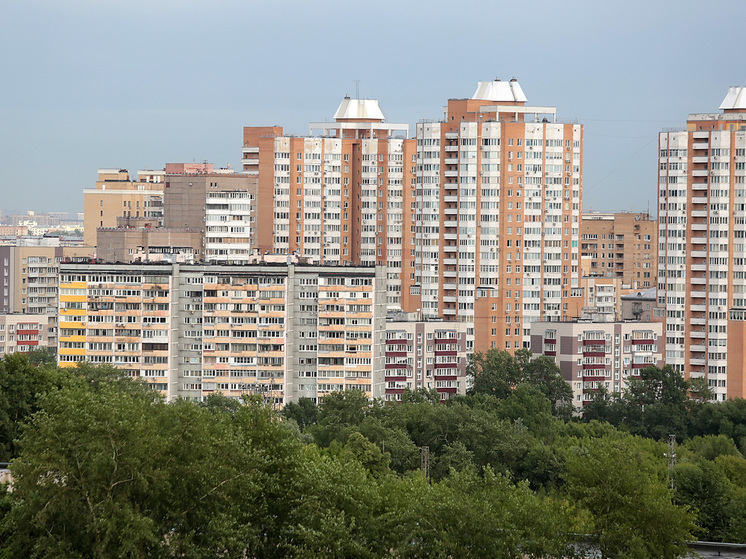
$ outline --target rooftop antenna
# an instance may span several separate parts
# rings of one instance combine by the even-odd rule
[[[359,90],[360,80],[354,80],[356,84],[356,99],[360,99],[359,92]]]

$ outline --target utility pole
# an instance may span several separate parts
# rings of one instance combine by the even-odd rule
[[[429,482],[429,446],[421,446],[421,472]]]
[[[667,454],[668,460],[668,473],[670,485],[670,489],[674,489],[674,478],[673,476],[676,465],[676,435],[672,433],[669,437],[669,449]]]

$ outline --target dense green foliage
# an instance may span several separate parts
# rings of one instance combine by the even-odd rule
[[[691,398],[696,388],[664,369],[648,369],[622,398],[601,394],[588,408],[588,418],[568,417],[569,390],[551,361],[491,352],[473,357],[474,386],[469,395],[442,404],[434,392],[407,392],[397,406],[369,401],[359,392],[332,393],[318,406],[307,399],[285,407],[281,414],[252,399],[242,403],[215,395],[200,403],[187,401],[165,402],[145,385],[121,376],[114,368],[85,366],[64,370],[40,360],[38,368],[19,355],[0,361],[0,449],[12,460],[13,492],[0,488],[0,558],[21,557],[491,557],[506,558],[582,556],[585,540],[605,557],[679,557],[691,538],[746,542],[746,403],[737,400],[715,405]],[[667,468],[668,434],[676,434],[680,442],[675,469]],[[427,477],[422,473],[424,446],[428,448]]]

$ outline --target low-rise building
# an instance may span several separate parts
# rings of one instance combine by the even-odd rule
[[[16,353],[27,353],[41,347],[48,347],[48,318],[46,314],[22,314],[18,313],[8,314],[2,313],[0,317],[0,357]]]
[[[621,392],[630,380],[639,377],[640,371],[649,366],[663,366],[664,339],[662,322],[619,322],[605,323],[578,321],[557,323],[539,322],[531,324],[531,350],[534,356],[545,355],[554,358],[560,368],[562,376],[572,386],[575,407],[581,407],[592,399],[592,395],[602,389],[612,392]]]
[[[385,391],[384,400],[389,401],[400,401],[405,390],[428,389],[435,389],[443,400],[451,398],[455,394],[466,394],[467,343],[467,323],[449,322],[438,320],[424,320],[416,313],[397,313],[390,316],[386,324],[385,375]]]

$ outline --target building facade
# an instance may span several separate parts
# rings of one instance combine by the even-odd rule
[[[147,381],[169,399],[180,397],[199,399],[216,392],[237,398],[245,394],[258,394],[278,406],[305,396],[317,400],[332,391],[360,389],[370,397],[384,397],[383,365],[385,341],[385,290],[383,268],[361,267],[273,265],[243,265],[239,266],[162,264],[134,265],[99,264],[91,265],[62,264],[61,269],[59,366],[73,366],[80,361],[111,364]]]
[[[467,387],[466,369],[468,357],[467,348],[467,322],[425,321],[416,316],[400,315],[386,322],[385,373],[385,401],[400,401],[405,390],[435,389],[444,401],[456,394],[465,394]]]
[[[486,350],[494,347],[512,350],[529,345],[529,323],[540,320],[566,320],[579,314],[579,234],[582,199],[582,125],[557,123],[555,107],[529,106],[517,80],[481,82],[471,99],[450,99],[443,121],[418,123],[414,139],[406,139],[407,125],[387,123],[377,101],[345,98],[334,115],[334,122],[310,124],[311,130],[321,130],[321,136],[289,137],[281,127],[244,127],[243,170],[258,177],[258,213],[271,209],[274,215],[272,226],[258,223],[258,245],[283,253],[295,253],[325,264],[374,264],[386,267],[388,308],[468,324],[467,349]]]
[[[202,231],[201,247],[196,247],[201,255],[200,260],[233,264],[248,263],[256,256],[257,244],[256,177],[226,169],[214,170],[212,164],[203,164],[201,168],[182,164],[166,164],[164,196],[164,213],[163,224],[167,230]]]
[[[416,302],[423,314],[474,323],[474,350],[496,348],[512,350],[528,346],[532,321],[562,321],[578,315],[581,298],[572,298],[579,285],[579,233],[582,198],[582,125],[557,123],[555,107],[530,106],[516,79],[509,81],[480,82],[471,99],[450,99],[444,121],[419,123],[416,130],[418,166],[415,212],[415,282],[419,291]]]
[[[623,212],[615,213],[590,212],[583,215],[581,223],[581,266],[583,275],[592,276],[612,275],[621,278],[622,289],[638,289],[656,286],[657,270],[657,239],[658,227],[657,220],[651,219],[649,213],[644,212],[632,213]]]
[[[17,353],[26,353],[48,345],[48,318],[46,314],[10,314],[0,313],[0,357]]]
[[[97,247],[97,231],[99,227],[113,228],[117,226],[117,217],[148,217],[163,218],[163,182],[165,171],[138,171],[137,180],[132,180],[127,169],[99,169],[95,189],[84,189],[84,241],[87,246]]]
[[[663,366],[663,325],[659,323],[626,322],[600,323],[578,321],[563,323],[532,323],[531,328],[531,350],[534,356],[544,355],[554,358],[561,370],[562,377],[572,386],[575,407],[581,407],[591,400],[594,394],[603,388],[611,392],[621,392],[631,379],[638,378],[641,370],[650,366]]]
[[[686,377],[706,378],[718,401],[733,397],[746,397],[744,373],[746,367],[744,313],[746,306],[746,254],[743,240],[746,234],[746,88],[736,87],[729,90],[717,113],[690,114],[684,131],[663,131],[659,136],[659,226],[658,299],[666,310],[666,363],[671,364]]]
[[[59,238],[27,238],[18,240],[15,246],[0,246],[0,261],[2,268],[3,295],[1,300],[0,313],[43,315],[47,316],[47,326],[45,330],[48,345],[57,346],[57,307],[59,262],[64,258],[64,247],[59,246]]]

